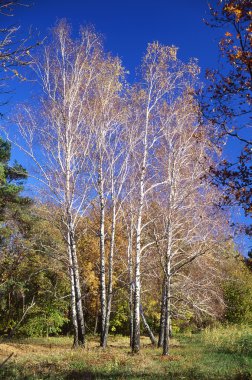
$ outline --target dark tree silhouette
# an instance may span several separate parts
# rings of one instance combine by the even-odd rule
[[[232,138],[237,139],[240,143],[241,150],[239,155],[230,162],[223,160],[217,171],[214,171],[215,177],[215,181],[221,186],[226,186],[226,194],[223,201],[227,204],[238,204],[242,206],[247,216],[251,214],[252,210],[252,148],[251,123],[252,99],[251,95],[252,81],[252,58],[251,45],[252,43],[251,0],[228,0],[224,1],[219,1],[215,8],[210,5],[210,20],[206,22],[210,27],[223,29],[223,36],[219,41],[220,59],[220,67],[215,71],[208,70],[206,74],[209,84],[206,91],[203,103],[204,116],[215,126],[217,142]],[[247,228],[246,232],[251,235],[251,228]]]

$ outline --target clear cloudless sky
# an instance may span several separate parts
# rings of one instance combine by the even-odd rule
[[[74,33],[78,32],[79,25],[93,24],[98,32],[102,33],[105,39],[105,48],[122,59],[124,66],[134,74],[135,67],[138,66],[147,46],[148,42],[158,41],[164,44],[179,46],[179,57],[186,60],[192,57],[199,58],[199,63],[203,70],[207,67],[216,65],[217,59],[217,32],[205,25],[202,18],[208,18],[208,0],[203,0],[111,0],[34,0],[33,5],[29,8],[20,7],[16,9],[15,21],[22,26],[24,32],[31,26],[39,31],[43,37],[58,19],[65,18],[72,24]]]
[[[133,81],[135,77],[135,70],[139,64],[149,42],[158,41],[163,44],[177,46],[179,50],[178,57],[186,61],[193,57],[198,59],[198,63],[202,70],[201,77],[203,82],[206,68],[218,68],[218,41],[223,32],[206,26],[203,20],[209,18],[208,0],[73,0],[31,0],[32,7],[17,7],[13,18],[4,19],[4,23],[14,23],[21,26],[21,34],[26,35],[31,27],[35,39],[38,32],[42,39],[60,18],[66,18],[72,25],[73,33],[77,35],[80,25],[93,24],[96,30],[104,36],[105,49],[120,57],[125,67],[130,72],[129,80]],[[12,98],[12,105],[16,102],[27,100],[28,92],[27,87],[17,84],[15,93]],[[231,159],[237,147],[234,141],[231,148],[227,148],[226,152],[227,158]],[[249,244],[248,240],[244,238],[244,253],[248,248]],[[22,158],[14,148],[14,157]],[[216,4],[216,0],[212,0],[211,4]],[[246,220],[241,216],[242,221]]]

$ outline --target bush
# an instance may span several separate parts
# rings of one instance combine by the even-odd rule
[[[34,313],[30,315],[30,316],[26,323],[20,328],[19,333],[20,335],[29,336],[27,337],[38,336],[43,337],[60,333],[62,327],[68,320],[60,310],[47,308],[44,312],[40,310],[34,310]]]
[[[211,329],[209,328],[205,329],[202,333],[201,338],[205,344],[209,345],[210,348],[219,351],[232,353],[237,354],[252,355],[252,328],[248,326],[244,325],[230,325]]]

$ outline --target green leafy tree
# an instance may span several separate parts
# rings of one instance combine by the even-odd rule
[[[241,323],[252,324],[252,274],[250,270],[249,270],[241,257],[234,259],[234,263],[228,263],[231,264],[231,268],[229,268],[229,274],[228,278],[224,283],[223,287],[224,293],[224,300],[226,305],[226,309],[225,318],[228,322],[240,324]]]
[[[0,139],[0,266],[0,333],[12,336],[17,333],[28,335],[46,335],[58,333],[62,325],[67,321],[69,301],[68,293],[69,287],[66,278],[67,269],[61,253],[65,246],[58,228],[43,219],[46,207],[42,208],[36,207],[30,198],[22,195],[27,177],[27,172],[19,163],[10,164],[11,144]]]
[[[64,324],[68,322],[69,306],[69,297],[70,291],[67,273],[67,267],[65,255],[65,243],[56,224],[48,221],[44,220],[43,215],[47,206],[40,207],[33,205],[30,209],[30,230],[26,233],[18,233],[13,231],[9,239],[13,243],[6,245],[1,256],[0,275],[2,282],[0,286],[0,333],[5,335],[12,336],[17,334],[28,336],[45,336],[58,334]]]
[[[31,200],[27,197],[22,196],[21,194],[24,189],[24,183],[27,178],[27,172],[21,165],[16,162],[12,165],[10,165],[11,148],[11,144],[7,142],[0,138],[0,222],[2,223],[1,230],[2,234],[7,225],[5,220],[14,217],[19,221],[21,209],[26,207],[31,204]]]

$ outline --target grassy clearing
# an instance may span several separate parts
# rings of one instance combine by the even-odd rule
[[[227,380],[247,380],[252,379],[252,329],[244,327],[229,327],[210,330],[206,330],[200,334],[179,335],[172,340],[171,355],[167,358],[161,356],[161,351],[151,346],[147,338],[142,337],[142,349],[140,355],[132,356],[128,346],[128,339],[123,337],[110,337],[109,346],[105,351],[99,348],[97,339],[90,338],[85,349],[71,350],[72,339],[68,338],[37,338],[5,342],[0,343],[0,363],[11,353],[15,352],[10,360],[0,371],[0,378],[5,380],[58,379],[56,380],[89,379],[174,379],[178,380],[182,379]]]

